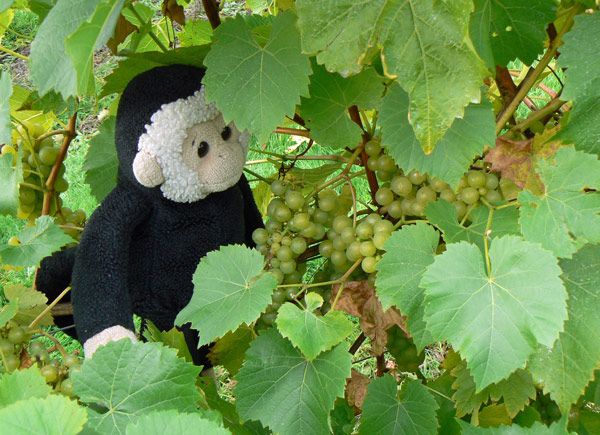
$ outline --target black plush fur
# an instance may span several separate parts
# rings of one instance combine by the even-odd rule
[[[132,313],[152,321],[159,329],[167,330],[173,327],[176,315],[189,301],[193,292],[192,276],[201,258],[208,252],[228,244],[254,245],[251,238],[252,231],[263,224],[247,181],[243,175],[236,185],[225,191],[210,194],[205,199],[190,203],[178,203],[164,198],[159,187],[147,188],[138,183],[133,174],[132,163],[136,153],[138,140],[150,118],[162,105],[191,95],[199,88],[204,71],[197,68],[178,65],[156,68],[141,74],[132,80],[121,97],[117,116],[115,141],[119,159],[118,184],[90,218],[84,230],[76,254],[60,254],[52,257],[64,263],[74,260],[72,275],[72,299],[78,338],[83,342],[107,328],[118,324],[134,331]],[[185,334],[196,364],[210,365],[206,358],[206,347],[197,353],[197,336],[185,328]],[[52,270],[52,264],[42,264],[36,283],[42,292],[53,287],[45,281],[54,281],[46,275]],[[65,284],[65,273],[55,272],[56,276],[61,278],[60,287]]]

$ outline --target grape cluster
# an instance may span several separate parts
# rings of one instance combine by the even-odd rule
[[[369,157],[367,161],[367,167],[377,173],[377,178],[382,183],[375,196],[376,202],[391,219],[400,219],[406,216],[421,217],[427,204],[441,198],[455,205],[459,219],[464,218],[468,208],[475,208],[485,200],[489,203],[494,203],[503,199],[498,191],[499,183],[498,177],[492,173],[487,173],[483,170],[472,170],[463,176],[459,182],[457,193],[445,182],[436,178],[432,178],[415,170],[405,174],[383,150],[378,140],[374,139],[365,144],[365,151]]]
[[[539,412],[542,422],[548,425],[560,419],[562,415],[560,410],[557,404],[551,399],[549,394],[544,394],[542,390],[538,390],[536,400],[530,404]]]
[[[52,385],[54,389],[68,396],[72,396],[72,383],[70,377],[74,372],[81,370],[81,360],[74,354],[65,354],[61,361],[51,357],[48,350],[42,341],[38,340],[30,341],[33,331],[26,326],[17,324],[11,320],[6,326],[0,329],[0,373],[9,373],[20,368],[35,364],[40,368],[40,372],[48,384]]]
[[[18,151],[22,151],[22,162],[23,180],[19,188],[19,205],[17,213],[17,217],[28,220],[28,225],[33,225],[35,219],[41,215],[42,211],[44,194],[47,189],[46,182],[59,154],[59,148],[51,137],[40,138],[45,132],[43,126],[39,124],[25,123],[13,130],[13,143],[4,145],[0,151],[2,155],[10,154],[14,155],[14,165],[18,156]],[[67,190],[69,185],[64,178],[65,166],[61,164],[54,186],[54,195],[51,200],[50,207],[50,213],[58,224],[74,227],[80,227],[84,224],[86,217],[82,209],[74,211],[62,206],[62,200],[59,195]],[[68,228],[64,231],[75,238],[80,238],[80,230]]]

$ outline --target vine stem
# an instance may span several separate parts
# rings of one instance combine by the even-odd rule
[[[310,131],[308,130],[297,129],[293,128],[277,127],[274,132],[280,134],[284,134],[298,136],[309,138],[310,138]]]
[[[42,329],[40,329],[40,333],[54,342],[55,345],[57,350],[59,350],[59,351],[64,358],[68,353],[62,346],[58,340],[52,335],[48,333]]]
[[[270,181],[264,177],[263,177],[257,173],[245,167],[243,168],[244,172],[246,172],[262,181],[263,181],[268,184],[270,184]]]
[[[71,287],[69,286],[62,291],[57,298],[53,301],[29,324],[29,329],[33,329],[39,320],[46,314],[51,311],[54,306],[71,290]]]
[[[63,141],[55,162],[46,182],[47,189],[44,193],[43,205],[42,210],[42,215],[48,215],[50,211],[51,199],[54,192],[54,186],[58,173],[67,153],[69,146],[76,134],[75,130],[77,117],[77,110],[69,120],[66,131],[63,136]]]
[[[530,116],[510,129],[504,136],[510,135],[511,136],[517,131],[523,132],[528,128],[535,122],[542,119],[547,116],[550,115],[560,108],[565,102],[557,96],[549,102],[542,108],[538,110],[531,113]]]
[[[348,184],[350,187],[352,197],[353,205],[353,226],[354,230],[356,228],[357,214],[357,203],[356,192],[354,187],[350,178],[347,174],[343,174],[344,178],[346,179]]]
[[[494,209],[490,207],[490,212],[488,218],[486,228],[484,234],[484,246],[486,265],[488,276],[491,277],[491,267],[489,255],[489,244],[488,240],[491,232],[491,225],[494,213]]]
[[[550,46],[536,67],[531,74],[527,74],[526,78],[520,84],[517,92],[511,101],[499,117],[496,123],[496,134],[498,134],[514,113],[521,102],[525,97],[537,80],[539,76],[544,70],[556,53],[559,47],[562,43],[562,37],[571,27],[574,17],[579,10],[579,4],[572,7],[568,14],[562,27],[550,44]]]
[[[154,33],[150,28],[148,34],[151,38],[159,47],[162,51],[167,52],[170,50],[166,47],[164,45]],[[133,5],[132,4],[128,6],[130,7],[129,8],[132,12],[142,27],[145,23],[143,19],[139,14]]]
[[[215,0],[202,0],[202,4],[204,8],[206,14],[213,30],[217,28],[220,25],[221,21],[219,13],[219,6]]]
[[[21,59],[27,61],[29,60],[29,58],[20,54],[1,45],[0,46],[0,51],[4,52],[13,56]]]

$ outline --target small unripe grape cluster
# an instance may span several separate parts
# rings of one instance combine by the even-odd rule
[[[9,373],[21,368],[22,364],[25,368],[32,364],[38,365],[41,374],[54,389],[68,396],[72,396],[72,383],[70,377],[74,372],[81,370],[81,361],[76,355],[70,354],[63,355],[62,361],[51,357],[48,350],[41,340],[30,340],[34,331],[25,326],[10,321],[6,326],[0,328],[0,374]]]
[[[436,178],[432,178],[415,170],[406,174],[396,166],[392,158],[385,153],[378,140],[374,139],[365,144],[365,151],[369,157],[367,161],[367,167],[377,173],[377,178],[382,183],[375,195],[376,201],[392,219],[400,219],[405,216],[421,217],[425,208],[429,203],[441,198],[455,205],[460,220],[465,216],[468,207],[474,208],[484,200],[490,203],[499,202],[502,198],[498,191],[499,181],[495,174],[487,173],[483,170],[471,170],[460,179],[457,193],[445,182]]]
[[[13,145],[5,144],[0,151],[2,155],[10,154],[14,156],[12,164],[16,164],[18,150],[22,150],[22,161],[23,181],[19,187],[19,206],[17,212],[17,217],[28,220],[28,226],[33,225],[36,218],[42,215],[44,193],[47,189],[46,182],[55,163],[60,149],[50,136],[40,140],[39,137],[45,133],[43,125],[27,123],[17,127],[13,132]],[[81,227],[85,221],[85,214],[81,209],[74,212],[62,207],[62,200],[59,195],[67,190],[69,185],[64,178],[65,166],[61,163],[54,185],[55,193],[51,200],[49,214],[56,217],[56,222],[61,225],[71,225],[77,227]],[[81,235],[79,230],[68,229],[64,231],[76,239]]]

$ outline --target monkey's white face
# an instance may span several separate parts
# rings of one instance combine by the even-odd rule
[[[233,123],[226,125],[221,114],[213,103],[206,105],[203,88],[192,96],[164,105],[151,118],[152,123],[146,126],[146,133],[140,136],[137,154],[133,163],[133,172],[139,183],[147,187],[160,186],[165,198],[178,202],[192,202],[205,198],[208,194],[225,190],[235,185],[241,176],[247,153],[248,134],[239,132]]]

